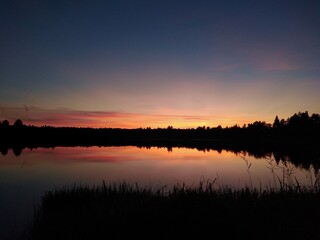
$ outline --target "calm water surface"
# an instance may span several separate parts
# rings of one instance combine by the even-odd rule
[[[240,154],[224,151],[220,152],[214,151],[205,152],[186,148],[173,148],[171,152],[164,148],[141,148],[131,147],[81,147],[45,149],[25,150],[18,158],[10,150],[6,156],[0,155],[0,239],[10,236],[14,237],[28,222],[32,217],[34,207],[39,201],[44,192],[67,185],[77,183],[86,185],[101,184],[103,180],[107,182],[117,182],[124,181],[136,183],[142,186],[151,186],[155,188],[165,185],[171,186],[176,183],[185,183],[189,185],[197,185],[202,180],[216,180],[216,186],[230,185],[234,187],[252,186],[256,187],[265,186],[275,186],[275,174],[280,177],[285,177],[286,181],[297,179],[302,184],[312,184],[313,178],[312,169],[303,169],[288,163],[276,163],[271,155],[269,159],[263,158],[257,159],[244,153]]]

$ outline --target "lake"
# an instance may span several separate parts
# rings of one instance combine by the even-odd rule
[[[124,146],[122,147],[66,147],[25,149],[20,156],[16,156],[11,149],[6,155],[0,155],[0,207],[1,211],[0,220],[0,240],[10,237],[14,238],[32,219],[34,208],[38,203],[45,191],[49,191],[58,188],[75,184],[91,185],[99,185],[104,181],[108,183],[115,183],[124,181],[156,189],[165,186],[169,187],[177,183],[185,183],[189,185],[198,185],[200,181],[215,180],[215,187],[228,186],[238,188],[247,186],[252,187],[278,187],[278,177],[288,183],[297,181],[303,185],[312,185],[315,179],[314,168],[305,168],[292,164],[289,159],[277,162],[272,154],[258,159],[245,152],[236,153],[224,150],[220,151],[213,150],[207,151],[200,151],[196,149],[184,148],[168,148]]]

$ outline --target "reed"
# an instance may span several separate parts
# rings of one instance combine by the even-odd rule
[[[224,186],[217,186],[217,180],[207,181],[202,181],[196,186],[188,186],[184,184],[177,184],[171,187],[164,186],[156,189],[151,187],[141,187],[137,185],[124,182],[118,183],[103,183],[99,186],[88,187],[90,186],[75,185],[48,192],[43,196],[41,204],[36,208],[33,225],[29,235],[29,239],[136,239],[162,239],[203,238],[207,236],[214,238],[221,236],[226,238],[269,239],[275,236],[290,239],[319,239],[320,235],[318,230],[320,209],[320,192],[318,187],[303,187],[292,182],[291,186],[283,183],[281,178],[279,178],[281,188],[274,188],[256,189],[251,186],[240,189]]]

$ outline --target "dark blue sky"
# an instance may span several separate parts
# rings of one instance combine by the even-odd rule
[[[269,120],[278,114],[284,117],[298,111],[320,112],[320,1],[150,1],[24,1],[2,0],[0,4],[0,118],[11,118],[13,109],[24,109],[24,105],[44,110],[69,109],[71,115],[73,110],[168,115],[184,115],[223,118],[226,123],[237,120],[246,121],[259,118]],[[188,126],[199,124],[197,122],[178,124]],[[29,121],[37,117],[28,113]],[[206,120],[200,123],[211,124]]]

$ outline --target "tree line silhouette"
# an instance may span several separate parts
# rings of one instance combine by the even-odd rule
[[[307,168],[312,165],[318,168],[320,160],[320,114],[315,114],[309,115],[309,112],[299,112],[285,120],[275,117],[273,125],[262,121],[257,121],[241,127],[238,125],[222,128],[221,126],[213,127],[208,127],[204,126],[195,128],[181,129],[170,126],[166,128],[157,128],[153,129],[149,128],[125,129],[117,128],[90,128],[60,127],[44,126],[40,127],[32,126],[26,126],[19,118],[11,126],[8,120],[0,121],[0,151],[4,156],[8,151],[8,149],[12,149],[15,155],[20,155],[24,148],[67,146],[127,146],[150,147],[165,147],[170,151],[174,147],[179,147],[194,148],[203,151],[218,150],[216,151],[228,150],[237,153],[242,152],[246,152],[256,157],[263,157],[269,154],[273,153],[277,161],[284,160],[289,156],[290,160],[296,164]]]
[[[248,141],[257,140],[261,141],[274,142],[286,140],[287,141],[309,141],[311,140],[318,141],[320,130],[320,114],[314,114],[309,116],[308,112],[299,112],[290,117],[286,120],[282,119],[280,121],[277,115],[272,125],[263,121],[257,121],[241,127],[238,125],[222,128],[221,126],[213,127],[201,127],[185,129],[173,128],[171,125],[166,128],[142,128],[132,129],[110,128],[88,128],[60,127],[44,126],[40,127],[24,125],[21,119],[16,120],[13,125],[10,125],[8,120],[0,121],[0,132],[1,136],[0,143],[28,143],[32,144],[69,143],[89,143],[98,144],[117,140],[121,141],[128,140],[166,140],[170,141],[181,140],[226,140],[230,141],[237,140]]]

